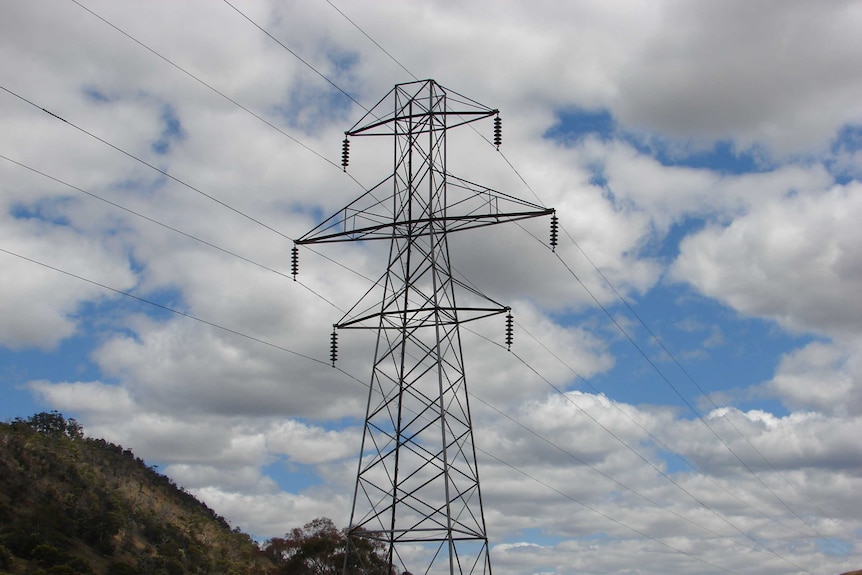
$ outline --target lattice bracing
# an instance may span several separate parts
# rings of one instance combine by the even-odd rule
[[[297,245],[362,240],[388,240],[390,244],[388,267],[374,288],[334,325],[338,329],[375,329],[377,337],[348,541],[361,537],[384,542],[392,572],[490,575],[491,567],[459,329],[461,323],[511,311],[452,277],[448,233],[552,214],[553,210],[515,198],[446,173],[446,133],[456,126],[495,116],[499,113],[428,80],[397,85],[346,136],[390,136],[394,142],[394,169],[392,175],[296,241]],[[476,304],[459,306],[455,294],[466,291]],[[499,142],[499,122],[495,123],[495,142]],[[345,571],[356,562],[345,561]]]

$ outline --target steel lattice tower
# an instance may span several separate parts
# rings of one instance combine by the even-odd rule
[[[363,572],[348,556],[360,537],[383,542],[387,549],[390,572],[469,574],[491,574],[491,568],[459,329],[459,324],[510,311],[453,277],[447,235],[452,232],[552,214],[553,210],[505,195],[446,173],[446,135],[450,128],[495,116],[495,145],[500,143],[499,112],[444,88],[431,79],[398,85],[346,133],[342,160],[347,169],[349,137],[388,136],[394,140],[394,169],[392,175],[296,241],[296,245],[363,240],[389,240],[389,265],[380,280],[334,327],[338,329],[372,329],[378,332],[347,544],[346,572]],[[456,290],[466,295],[467,306],[456,303]],[[511,316],[506,339],[511,342]],[[334,329],[332,360],[336,354]]]

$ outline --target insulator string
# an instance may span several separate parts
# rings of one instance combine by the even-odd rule
[[[337,359],[337,333],[336,328],[337,327],[333,326],[333,330],[331,336],[331,345],[330,356],[332,367],[334,367]]]
[[[559,220],[555,213],[551,217],[550,240],[550,245],[553,253],[555,249],[558,244],[558,238]]]
[[[511,347],[513,342],[513,317],[510,310],[506,317],[506,327],[505,340],[508,350],[511,351]]]
[[[349,162],[349,151],[350,143],[349,138],[345,137],[342,144],[342,168],[345,173]]]

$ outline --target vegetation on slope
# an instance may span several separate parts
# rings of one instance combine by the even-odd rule
[[[146,465],[129,450],[100,439],[85,438],[77,422],[54,412],[0,424],[0,573],[114,575],[178,575],[190,573],[253,575],[277,572],[277,568],[249,536],[231,528],[222,517]]]
[[[80,424],[54,411],[0,424],[0,575],[175,575],[198,574],[227,575],[338,575],[344,567],[345,530],[338,531],[330,520],[322,517],[259,546],[247,535],[230,527],[226,520],[133,455],[131,451],[101,439],[85,438]],[[371,575],[390,575],[381,544],[367,540],[356,541],[348,570]]]

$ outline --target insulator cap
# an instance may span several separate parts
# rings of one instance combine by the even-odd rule
[[[555,249],[558,244],[558,235],[559,221],[557,215],[553,214],[551,219],[550,240],[550,245],[553,252]]]
[[[513,342],[513,317],[511,313],[508,313],[506,317],[506,326],[505,341],[508,349],[511,350],[511,346]]]
[[[294,245],[291,251],[291,272],[293,276],[294,281],[296,281],[296,277],[298,273],[298,251],[299,253],[298,246]]]
[[[501,127],[501,119],[498,114],[494,120],[494,145],[498,150],[502,142]]]
[[[331,336],[331,352],[330,357],[332,365],[334,368],[337,358],[337,332],[334,327]]]
[[[342,144],[342,166],[345,173],[349,162],[349,148],[350,144],[349,139],[345,137]]]

